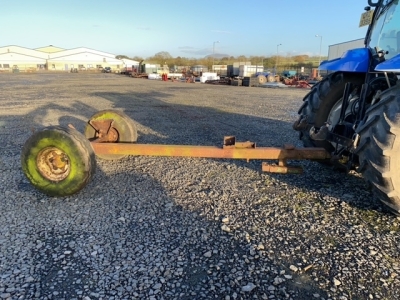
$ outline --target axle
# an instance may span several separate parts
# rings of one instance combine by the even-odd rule
[[[213,146],[172,145],[150,144],[120,143],[101,143],[94,141],[90,142],[96,154],[117,155],[132,155],[153,156],[176,157],[222,158],[229,159],[244,159],[248,161],[252,159],[278,160],[278,166],[273,165],[263,164],[263,171],[282,173],[301,173],[300,167],[291,167],[286,164],[287,159],[296,160],[323,160],[331,158],[329,154],[324,148],[296,148],[291,145],[286,145],[282,148],[274,147],[263,147],[257,148],[254,142],[236,142],[235,137],[229,136],[224,138],[224,144],[222,148]]]

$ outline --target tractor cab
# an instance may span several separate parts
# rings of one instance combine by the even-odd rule
[[[323,147],[332,155],[331,164],[347,171],[354,170],[360,173],[373,188],[378,198],[392,211],[400,216],[400,177],[397,170],[400,163],[400,131],[400,87],[398,83],[400,72],[400,8],[398,0],[379,0],[375,2],[368,0],[368,5],[361,17],[360,26],[368,25],[364,48],[353,49],[345,52],[340,58],[321,62],[319,69],[329,71],[329,75],[321,81],[313,86],[312,90],[304,97],[303,102],[299,110],[299,119],[293,124],[293,128],[299,132],[299,137],[305,147]]]
[[[340,58],[328,61],[322,61],[318,69],[328,71],[361,72],[365,73],[374,71],[376,66],[384,61],[388,61],[400,54],[400,7],[397,0],[382,0],[377,3],[369,2],[370,6],[365,7],[366,12],[361,15],[360,26],[370,25],[365,40],[366,48],[359,48],[346,51]],[[385,66],[390,66],[386,62]],[[391,72],[395,71],[392,67]],[[397,70],[400,74],[400,69]]]

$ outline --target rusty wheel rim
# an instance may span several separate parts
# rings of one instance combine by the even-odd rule
[[[42,176],[49,180],[54,182],[58,182],[63,180],[69,176],[70,172],[70,162],[69,158],[66,153],[59,149],[55,147],[48,147],[41,150],[37,156],[36,162],[38,170]]]

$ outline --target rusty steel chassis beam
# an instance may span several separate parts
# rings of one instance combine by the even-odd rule
[[[211,146],[172,145],[150,144],[96,142],[96,140],[90,142],[96,154],[105,154],[110,155],[114,154],[125,155],[177,157],[221,158],[230,159],[244,159],[248,161],[251,159],[279,160],[277,165],[270,165],[264,162],[261,167],[264,172],[283,173],[301,173],[303,168],[296,166],[289,166],[286,160],[322,160],[331,158],[329,154],[322,148],[296,148],[291,145],[286,145],[281,148],[273,147],[263,147],[257,148],[254,142],[237,142],[234,136],[228,136],[224,138],[224,143],[222,148]]]

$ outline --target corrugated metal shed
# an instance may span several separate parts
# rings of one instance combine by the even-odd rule
[[[85,70],[96,69],[100,66],[104,68],[105,67],[111,67],[113,71],[119,71],[123,67],[123,63],[121,60],[111,57],[105,57],[104,55],[100,55],[96,53],[88,52],[81,52],[75,53],[68,51],[57,52],[59,56],[54,58],[47,59],[48,65],[48,69],[58,71],[68,71],[73,68],[77,68],[81,70]],[[65,52],[69,55],[61,55]]]
[[[79,47],[79,48],[70,49],[56,52],[49,54],[50,55],[50,59],[52,59],[69,56],[69,55],[73,55],[81,53],[88,53],[98,55],[96,56],[101,56],[106,57],[115,58],[115,55],[110,53],[103,52],[96,50],[88,48],[83,47]]]
[[[114,54],[104,52],[88,48],[83,47],[66,50],[58,47],[51,46],[34,49],[30,49],[18,46],[11,45],[9,46],[0,47],[0,64],[3,71],[10,70],[14,67],[20,70],[43,70],[47,68],[48,70],[61,71],[68,71],[74,68],[77,68],[81,70],[100,69],[100,67],[111,67],[113,71],[117,72],[124,67],[124,62],[116,58]]]
[[[9,45],[9,46],[0,47],[0,54],[7,53],[16,53],[28,56],[30,56],[38,58],[46,59],[48,58],[48,54],[43,52],[38,51],[23,47],[13,45]]]
[[[0,60],[3,61],[7,61],[8,63],[13,65],[17,63],[21,63],[28,64],[32,63],[37,64],[45,64],[46,60],[41,58],[15,53],[4,53],[0,54]]]
[[[35,57],[27,55],[12,52],[8,53],[0,53],[0,72],[10,71],[13,69],[17,69],[23,71],[43,69],[45,64],[46,64],[46,60],[42,58]]]
[[[360,39],[359,39],[341,43],[332,45],[329,46],[328,59],[329,60],[330,60],[341,57],[345,51],[358,48],[364,48],[364,38]]]
[[[28,71],[34,71],[40,69],[44,69],[48,55],[47,53],[40,52],[30,49],[18,46],[10,45],[8,46],[0,47],[0,72],[9,72],[13,70]]]
[[[48,53],[52,53],[62,51],[66,50],[65,49],[53,46],[54,45],[50,45],[48,46],[47,46],[39,48],[34,49],[34,50],[43,52]]]

